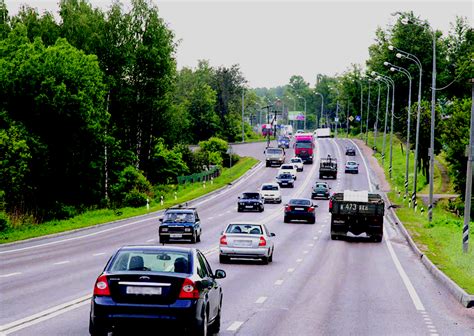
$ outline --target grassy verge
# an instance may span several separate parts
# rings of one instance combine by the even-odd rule
[[[215,179],[212,184],[208,182],[205,186],[201,183],[195,183],[182,186],[171,186],[164,192],[157,195],[158,201],[152,200],[150,204],[150,208],[148,211],[145,207],[139,208],[104,209],[89,211],[72,218],[65,220],[57,220],[35,225],[24,226],[14,229],[10,228],[0,233],[0,244],[32,238],[91,226],[117,220],[145,214],[162,209],[197,198],[226,185],[238,178],[248,171],[248,170],[259,161],[250,157],[243,157],[231,168],[223,168],[221,175]],[[162,206],[159,200],[162,195],[165,203]]]
[[[389,182],[394,190],[387,195],[393,203],[400,205],[396,210],[397,215],[407,229],[417,245],[430,259],[435,265],[470,294],[474,294],[474,249],[472,245],[468,253],[462,253],[462,231],[463,219],[446,210],[448,201],[439,201],[434,209],[432,223],[428,221],[426,210],[423,215],[419,210],[416,212],[399,196],[397,191],[404,191],[406,151],[401,148],[399,139],[394,138],[393,147],[392,178]],[[434,190],[436,194],[442,189],[440,173],[436,166]],[[409,194],[412,190],[414,154],[410,152]],[[426,186],[426,178],[419,173],[417,189],[419,194]],[[389,148],[387,144],[384,166],[385,175],[389,177]],[[377,147],[379,151],[375,155],[381,165],[382,138],[377,138]],[[474,230],[471,230],[470,241],[474,241]],[[445,164],[443,156],[437,158],[440,163]],[[373,144],[373,138],[371,133],[369,139],[369,144]],[[418,204],[422,205],[422,200],[418,198]],[[452,190],[452,186],[448,186],[448,190]],[[472,228],[474,223],[470,222]]]

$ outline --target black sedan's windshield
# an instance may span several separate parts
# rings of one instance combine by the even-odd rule
[[[242,198],[245,199],[259,199],[260,197],[261,196],[257,193],[243,193]]]

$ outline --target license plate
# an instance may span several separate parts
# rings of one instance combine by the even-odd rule
[[[131,286],[127,286],[126,291],[127,294],[131,294],[148,295],[161,295],[162,293],[162,288],[160,287],[145,287]]]
[[[182,234],[170,234],[170,238],[182,238]]]
[[[247,208],[253,208],[253,206],[244,206]]]
[[[234,241],[234,243],[235,246],[244,247],[250,247],[251,245],[251,241],[245,240],[238,240]]]
[[[295,210],[302,211],[306,210],[304,208],[296,207],[295,206]]]
[[[282,185],[287,185],[289,183],[287,182],[282,182]]]

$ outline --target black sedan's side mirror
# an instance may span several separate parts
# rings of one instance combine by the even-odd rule
[[[238,199],[241,199],[240,195],[239,197],[238,195]]]
[[[163,218],[159,218],[159,221],[162,222],[163,222]]]
[[[266,154],[266,150],[264,150],[263,153]]]
[[[318,208],[320,206],[316,204],[311,205],[316,208]]]
[[[271,237],[275,237],[277,235],[274,233],[270,233],[270,234]]]
[[[224,270],[218,269],[215,271],[214,278],[217,279],[222,279],[226,277],[226,272]]]

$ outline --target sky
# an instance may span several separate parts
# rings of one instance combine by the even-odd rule
[[[396,1],[382,0],[374,1],[342,0],[324,1],[315,0],[297,1],[231,1],[227,0],[211,1],[152,0],[158,7],[162,18],[174,32],[178,43],[176,55],[178,67],[196,67],[198,60],[205,59],[213,66],[228,66],[238,63],[249,87],[273,87],[287,84],[292,75],[300,75],[313,86],[318,73],[333,76],[347,71],[353,63],[364,65],[368,57],[368,47],[373,44],[377,27],[386,28],[395,22],[397,18],[390,14],[399,11],[412,11],[423,20],[427,19],[433,27],[447,34],[457,15],[466,17],[473,27],[474,1],[435,1],[419,0],[415,1],[401,0]],[[10,14],[15,14],[22,3],[27,4],[41,11],[47,10],[57,14],[59,0],[5,0]],[[113,0],[91,0],[92,5],[106,10]],[[131,0],[122,0],[126,9]]]

